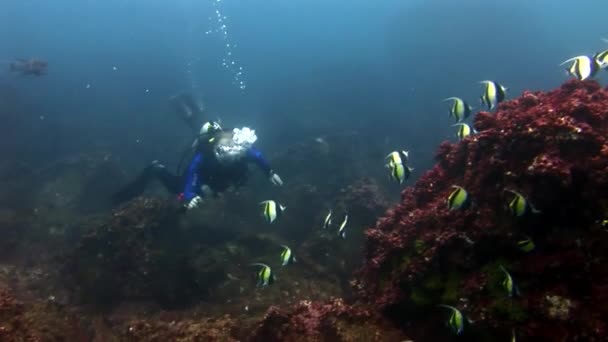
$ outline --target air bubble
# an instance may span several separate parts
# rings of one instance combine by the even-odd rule
[[[219,34],[219,38],[222,39],[224,46],[224,57],[221,62],[221,66],[225,68],[232,75],[232,83],[238,86],[242,91],[247,86],[243,80],[244,75],[243,68],[234,57],[237,44],[231,40],[228,30],[228,16],[223,14],[221,0],[214,0],[212,4],[215,14],[216,15],[209,18],[209,19],[215,28],[206,32],[207,35],[213,33]]]

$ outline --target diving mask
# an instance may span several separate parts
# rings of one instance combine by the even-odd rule
[[[209,121],[205,123],[204,123],[201,128],[199,134],[202,135],[211,132],[221,131],[223,129],[222,128],[218,122],[213,121]]]

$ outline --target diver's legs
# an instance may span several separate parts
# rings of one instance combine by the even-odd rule
[[[176,176],[167,170],[165,166],[156,160],[155,160],[142,171],[135,180],[128,184],[112,196],[113,202],[118,203],[124,202],[138,196],[143,192],[150,181],[156,178],[167,188],[167,190],[173,194],[177,194],[180,190],[181,182],[181,177]]]
[[[153,173],[155,178],[159,180],[168,191],[172,194],[176,194],[180,193],[183,189],[183,184],[182,177],[174,174],[167,170],[165,166],[161,164],[156,161],[152,163],[156,162]]]

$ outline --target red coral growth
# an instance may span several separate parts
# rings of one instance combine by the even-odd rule
[[[283,311],[275,307],[271,307],[262,321],[250,337],[249,341],[322,341],[384,341],[403,340],[403,336],[400,332],[389,326],[371,310],[362,306],[353,306],[347,305],[340,299],[333,299],[327,302],[320,302],[302,301],[287,311]]]
[[[596,246],[602,237],[594,233],[595,222],[608,217],[604,204],[608,186],[608,92],[593,81],[580,82],[573,80],[550,92],[525,92],[521,97],[501,104],[495,114],[480,111],[475,120],[475,128],[480,132],[457,143],[442,143],[436,156],[438,163],[421,177],[415,185],[402,191],[402,202],[389,211],[366,234],[365,262],[353,282],[360,297],[382,309],[397,322],[413,321],[414,317],[407,315],[411,288],[434,271],[458,273],[462,279],[458,295],[467,302],[468,312],[491,327],[517,325],[528,336],[550,336],[546,330],[555,322],[545,316],[544,296],[559,283],[564,290],[563,297],[580,304],[597,298],[600,302],[572,306],[567,317],[599,317],[606,314],[608,303],[604,288],[591,288],[589,284],[605,284],[608,277],[606,266],[606,252]],[[507,263],[521,285],[528,286],[526,299],[511,305],[524,308],[522,312],[501,308],[503,316],[488,311],[488,304],[499,308],[501,298],[493,297],[488,288],[492,279],[482,267],[493,263]],[[570,338],[598,339],[607,329],[600,319],[585,322],[577,320],[563,327]],[[504,207],[512,197],[504,189],[511,189],[523,194],[532,205],[542,211],[517,219],[510,216]],[[445,203],[453,185],[463,186],[469,193],[473,202],[472,208],[462,211],[449,211]],[[516,241],[524,236],[531,236],[538,247],[528,255],[516,249]],[[462,254],[461,261],[454,261],[454,247]],[[523,317],[534,316],[535,320],[521,322]],[[451,298],[444,293],[443,298],[434,298],[439,305],[442,299]]]
[[[10,339],[10,337],[16,334],[16,330],[19,328],[23,313],[23,305],[19,302],[5,289],[0,289],[0,339],[4,341]]]

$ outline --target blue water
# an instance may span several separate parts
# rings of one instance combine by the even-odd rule
[[[398,201],[401,191],[434,165],[435,150],[443,140],[457,141],[445,98],[457,95],[480,111],[481,80],[494,80],[508,88],[507,98],[515,98],[525,90],[551,90],[569,78],[560,63],[572,57],[606,49],[608,0],[265,0],[0,0],[0,295],[5,302],[4,288],[40,304],[13,320],[17,330],[22,320],[45,333],[61,330],[56,336],[71,336],[60,324],[68,322],[68,311],[80,313],[81,304],[107,305],[112,312],[93,310],[82,316],[93,341],[131,333],[131,318],[163,323],[161,333],[182,329],[190,336],[207,327],[206,318],[231,314],[242,330],[254,329],[271,305],[285,308],[301,300],[326,300],[333,297],[356,298],[351,277],[360,266],[365,252],[385,246],[382,237],[368,239],[365,232]],[[194,132],[177,117],[168,98],[185,91],[205,104],[205,120],[221,120],[223,127],[249,126],[257,131],[257,146],[285,183],[281,188],[269,184],[269,170],[252,168],[252,175],[243,186],[226,190],[223,196],[205,196],[198,208],[182,209],[192,202],[177,200],[192,182],[167,175],[191,149]],[[435,263],[445,273],[446,289],[435,288],[434,273],[423,287],[412,286],[411,297],[420,297],[414,320],[399,328],[416,333],[416,321],[443,326],[422,302],[442,292],[439,304],[450,297],[466,259],[491,257],[485,247],[474,255],[467,246],[466,253],[445,254],[445,260],[455,255],[454,271]],[[416,238],[410,251],[391,250],[380,268],[406,269],[417,254],[426,253],[427,236],[411,235],[408,227],[404,239]],[[412,177],[402,184],[389,180],[384,157],[394,150],[408,150]],[[11,60],[36,58],[49,62],[47,75],[23,76],[9,70]],[[143,199],[111,204],[111,197],[126,184],[144,184],[134,180],[150,180]],[[279,279],[268,288],[255,288],[256,269],[249,264],[263,262],[273,267]],[[271,199],[288,207],[272,225],[263,221],[260,202]],[[280,266],[281,245],[289,245],[299,260],[296,265]],[[218,178],[212,159],[191,178]],[[153,172],[175,182],[172,195],[150,176]],[[500,244],[496,261],[507,265],[506,244]],[[156,158],[168,167],[149,168],[137,178],[144,166]],[[503,322],[519,320],[519,309],[510,310]],[[324,218],[331,209],[334,224],[322,230]],[[608,72],[602,70],[595,79],[606,85]],[[380,276],[377,286],[381,289],[389,278]],[[46,309],[51,324],[39,318]],[[344,240],[337,234],[344,221]],[[407,309],[394,307],[390,316]]]
[[[20,77],[3,70],[0,74],[0,84],[13,88],[19,96],[18,110],[10,109],[15,127],[2,135],[3,145],[26,151],[21,156],[52,159],[70,153],[95,150],[110,150],[134,168],[155,157],[175,162],[178,152],[190,139],[189,133],[169,109],[166,98],[182,90],[198,93],[211,113],[231,125],[250,125],[259,132],[259,143],[266,151],[278,151],[295,142],[337,132],[355,130],[385,152],[402,147],[411,150],[419,170],[431,165],[433,152],[440,141],[454,136],[443,97],[462,96],[478,107],[479,80],[494,79],[507,86],[512,97],[527,89],[551,89],[567,78],[558,64],[571,56],[594,52],[607,46],[600,38],[608,36],[605,24],[608,2],[600,1],[513,0],[509,1],[437,1],[425,0],[343,1],[277,0],[272,1],[148,0],[56,0],[5,0],[0,6],[0,60],[35,57],[49,61],[49,74],[40,78]],[[237,69],[221,67],[224,59],[235,62]],[[220,10],[223,23],[218,22],[215,10]]]

